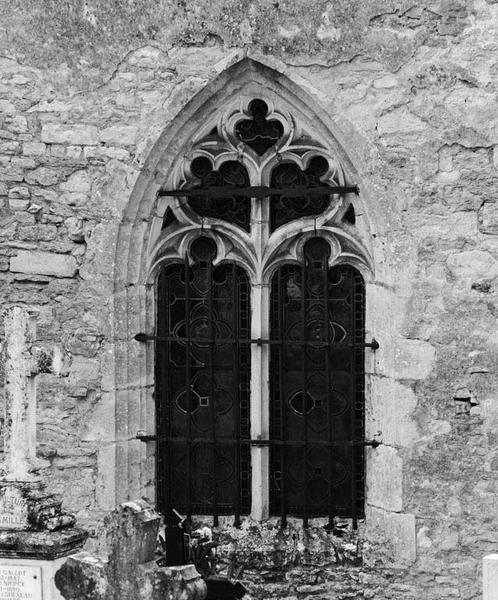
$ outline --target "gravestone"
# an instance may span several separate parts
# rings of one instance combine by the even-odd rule
[[[61,364],[60,353],[35,347],[36,328],[32,316],[22,307],[11,307],[4,312],[4,327],[5,337],[2,349],[2,363],[4,400],[3,459],[0,464],[0,600],[57,600],[61,598],[54,586],[54,574],[64,561],[66,556],[82,546],[86,538],[86,533],[75,527],[75,517],[62,510],[62,498],[49,492],[37,472],[48,463],[36,457],[36,373],[49,371],[57,375]]]
[[[155,561],[155,553],[160,520],[160,515],[154,511],[143,501],[124,503],[105,520],[107,553],[104,558],[84,552],[71,556],[56,574],[55,582],[65,600],[202,600],[206,598],[207,591],[205,583],[193,565],[173,567],[159,567]]]

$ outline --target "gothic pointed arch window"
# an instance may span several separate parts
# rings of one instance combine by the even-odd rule
[[[165,512],[173,508],[189,514],[234,515],[236,524],[245,513],[260,518],[277,514],[285,525],[288,514],[307,519],[318,516],[359,518],[363,515],[364,483],[364,285],[361,272],[368,268],[368,254],[355,225],[355,188],[332,151],[303,127],[290,110],[282,110],[272,99],[259,96],[242,99],[201,130],[180,162],[167,187],[160,192],[162,224],[154,249],[158,267],[156,312],[155,397],[156,401],[158,506]]]

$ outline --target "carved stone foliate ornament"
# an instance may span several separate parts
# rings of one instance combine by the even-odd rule
[[[149,247],[149,255],[153,263],[167,259],[183,259],[192,240],[202,230],[214,238],[218,247],[217,261],[232,260],[244,266],[258,281],[267,281],[270,273],[281,260],[300,260],[305,239],[317,234],[327,239],[331,248],[330,263],[344,260],[359,265],[368,266],[368,253],[354,227],[355,210],[351,194],[323,193],[324,187],[350,185],[338,159],[322,142],[316,141],[311,133],[288,111],[280,109],[269,100],[260,98],[247,98],[236,108],[224,112],[204,128],[178,163],[165,187],[193,191],[201,188],[205,192],[197,197],[191,193],[188,197],[159,197],[157,214],[162,216],[162,221],[155,224]],[[247,193],[237,195],[237,188],[264,187],[271,188],[272,194],[250,198]],[[295,194],[294,188],[307,188],[309,193]],[[211,196],[205,196],[208,188],[216,188]],[[313,193],[315,187],[321,191]]]

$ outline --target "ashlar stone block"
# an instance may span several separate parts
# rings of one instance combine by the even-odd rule
[[[498,261],[494,258],[490,252],[478,250],[469,250],[450,255],[447,260],[447,266],[459,287],[470,288],[473,282],[483,279],[492,279],[498,276]]]
[[[115,125],[105,129],[100,132],[100,140],[111,146],[124,146],[134,144],[137,133],[137,127],[126,125]]]
[[[56,123],[47,123],[42,126],[41,137],[42,142],[47,143],[67,144],[76,145],[98,145],[98,127],[86,125],[72,125]]]
[[[412,414],[417,404],[417,399],[412,389],[386,377],[370,376],[369,381],[369,390],[367,395],[366,414],[367,439],[378,436],[384,444],[399,446],[409,446],[418,436],[417,426]]]
[[[424,379],[429,376],[433,368],[435,361],[435,349],[432,345],[425,341],[416,339],[400,339],[397,343],[395,354],[395,370],[397,378],[402,379]]]
[[[373,507],[367,507],[366,516],[367,529],[366,532],[368,541],[374,546],[382,544],[387,554],[394,564],[400,566],[406,566],[412,563],[416,560],[416,524],[414,514],[395,513],[383,510]]]
[[[385,445],[382,445],[369,451],[367,459],[367,503],[376,507],[391,511],[399,512],[403,509],[402,496],[402,460],[399,456],[396,449]]]
[[[20,250],[17,255],[11,258],[10,263],[10,271],[12,272],[33,274],[50,275],[57,277],[72,277],[76,274],[78,267],[76,260],[73,256],[40,251]]]

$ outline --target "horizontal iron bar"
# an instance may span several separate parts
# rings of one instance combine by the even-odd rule
[[[264,186],[230,187],[213,186],[208,188],[196,189],[162,190],[157,194],[161,197],[167,196],[184,197],[205,197],[230,198],[237,196],[260,198],[274,195],[290,197],[299,197],[305,195],[328,195],[350,193],[359,194],[359,188],[356,184],[349,186],[319,186],[313,187],[299,186],[288,188],[276,188]]]
[[[382,444],[377,440],[337,441],[333,442],[317,440],[312,442],[301,440],[283,440],[243,439],[239,440],[228,438],[203,438],[195,437],[191,438],[185,437],[160,436],[137,433],[136,439],[144,442],[157,441],[173,443],[198,443],[222,445],[248,445],[258,447],[281,446],[304,447],[302,446],[312,447],[316,446],[323,447],[340,447],[363,446],[371,446],[375,448]]]
[[[301,346],[312,345],[320,347],[336,346],[343,347],[368,347],[376,351],[380,346],[376,339],[372,338],[371,342],[367,342],[362,344],[355,344],[339,342],[328,342],[324,340],[281,340],[256,338],[252,339],[244,338],[192,338],[177,336],[160,336],[150,335],[143,333],[137,333],[133,339],[140,342],[154,341],[159,342],[174,342],[178,343],[185,342],[189,342],[195,344],[226,344],[230,343],[245,344],[255,344],[259,346],[264,344],[273,345],[296,345]]]

